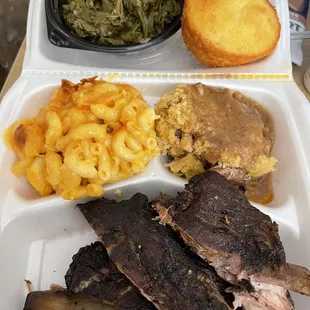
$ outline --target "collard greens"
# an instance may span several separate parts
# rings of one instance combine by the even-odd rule
[[[153,37],[161,33],[166,25],[171,22],[173,18],[181,14],[181,6],[178,0],[68,0],[68,4],[63,5],[63,16],[67,27],[81,38],[86,38],[93,42],[108,45],[122,45],[136,43],[145,43]]]

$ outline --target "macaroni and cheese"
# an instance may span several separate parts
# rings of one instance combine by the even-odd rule
[[[97,197],[104,194],[103,185],[124,179],[145,170],[147,163],[159,152],[154,129],[155,113],[153,109],[148,107],[138,90],[128,84],[114,84],[93,78],[83,79],[78,85],[63,79],[61,87],[55,90],[49,103],[41,109],[35,118],[18,120],[5,131],[4,138],[6,144],[19,158],[12,168],[12,172],[18,177],[26,177],[30,184],[42,197],[56,192],[66,199],[77,199],[87,197]]]

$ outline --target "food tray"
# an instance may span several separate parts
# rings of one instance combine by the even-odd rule
[[[27,33],[27,48],[21,76],[4,98],[0,106],[0,133],[17,119],[36,115],[40,107],[48,103],[54,88],[59,86],[62,77],[78,83],[81,78],[95,75],[117,82],[128,83],[138,88],[150,106],[156,103],[160,95],[175,88],[180,83],[192,83],[201,82],[210,86],[225,87],[242,92],[260,102],[268,108],[275,120],[276,140],[272,155],[278,159],[273,179],[275,198],[268,206],[253,204],[279,224],[281,237],[287,254],[287,261],[310,268],[310,245],[308,241],[310,230],[308,223],[310,216],[310,146],[309,142],[310,126],[310,105],[293,81],[289,47],[289,26],[287,0],[270,2],[276,6],[282,26],[281,38],[275,52],[265,59],[249,65],[231,68],[209,69],[202,66],[189,54],[182,41],[180,32],[156,48],[133,54],[116,55],[59,48],[51,44],[47,37],[44,0],[30,0]],[[9,171],[15,159],[14,154],[6,149],[1,138],[0,143],[0,171],[1,175],[0,192],[0,274],[3,280],[0,284],[0,310],[22,310],[28,290],[24,280],[30,280],[34,290],[46,290],[53,283],[64,285],[64,276],[73,255],[82,247],[98,239],[76,206],[76,201],[65,201],[58,195],[40,198],[24,179],[18,179]],[[159,156],[150,162],[145,172],[113,185],[105,186],[105,197],[124,199],[139,191],[148,195],[151,200],[161,192],[172,195],[183,188],[185,181],[171,174],[163,165],[165,157]],[[292,294],[297,310],[308,310],[309,299],[300,295]],[[114,193],[116,189],[121,189],[121,197],[117,197]]]
[[[178,32],[165,42],[139,52],[123,54],[119,55],[88,51],[76,50],[54,46],[48,39],[45,12],[44,0],[31,0],[29,9],[27,33],[27,48],[24,69],[25,73],[44,75],[56,74],[60,75],[77,74],[82,71],[95,73],[103,70],[107,73],[118,73],[126,76],[131,75],[164,76],[170,76],[191,77],[195,76],[208,78],[214,78],[214,74],[220,76],[231,77],[231,74],[241,74],[233,77],[250,78],[258,77],[263,78],[269,77],[276,78],[287,78],[291,76],[292,68],[290,59],[289,24],[289,17],[287,0],[270,0],[271,4],[276,7],[281,24],[281,37],[275,51],[269,56],[261,60],[251,64],[242,66],[227,68],[219,68],[209,69],[201,65],[188,51],[182,39],[180,31]]]
[[[15,159],[13,153],[7,150],[1,139],[0,146],[1,191],[0,202],[1,231],[0,236],[0,273],[3,280],[0,284],[0,309],[18,310],[22,308],[28,291],[23,279],[31,280],[34,290],[49,289],[51,283],[64,284],[64,275],[73,255],[80,248],[98,239],[78,209],[74,208],[76,201],[65,201],[58,195],[40,198],[24,179],[18,179],[10,173],[10,168]],[[248,81],[236,80],[208,80],[203,82],[209,86],[224,87],[240,91],[260,102],[269,109],[275,120],[276,140],[272,155],[278,159],[277,170],[274,174],[273,179],[275,198],[268,206],[254,204],[262,211],[268,214],[279,224],[281,236],[289,262],[302,265],[310,268],[310,246],[308,238],[310,231],[308,222],[310,217],[310,198],[309,194],[310,176],[310,147],[309,143],[310,125],[310,105],[293,82]],[[39,77],[21,77],[4,99],[0,107],[0,131],[19,118],[34,116],[40,107],[48,103],[52,90],[60,84],[60,78],[56,76],[47,76],[43,79]],[[114,190],[121,189],[121,199],[129,198],[133,193],[140,192],[147,194],[150,199],[157,197],[160,191],[172,195],[183,188],[184,180],[172,175],[163,165],[165,157],[159,156],[150,162],[146,171],[127,180],[111,185],[105,186],[105,197],[116,198]],[[179,83],[190,82],[186,79],[164,80],[157,82],[151,79],[142,79],[124,78],[120,81],[137,87],[142,93],[149,105],[156,103],[160,95],[175,88]],[[297,310],[308,310],[309,298],[293,294]],[[86,74],[82,71],[81,76],[66,76],[76,82]]]

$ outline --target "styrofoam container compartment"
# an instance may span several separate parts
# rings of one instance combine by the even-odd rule
[[[32,282],[34,290],[47,290],[52,283],[64,285],[64,276],[73,256],[79,248],[97,240],[97,237],[80,212],[75,206],[77,201],[66,201],[57,195],[41,198],[37,194],[24,179],[18,179],[9,171],[15,159],[14,153],[6,149],[1,139],[0,146],[0,167],[1,171],[0,200],[0,215],[1,221],[0,244],[0,310],[21,310],[28,292],[24,280],[26,279]],[[310,105],[294,83],[290,81],[285,83],[261,81],[205,80],[203,84],[237,90],[257,100],[269,110],[275,119],[276,140],[272,155],[278,159],[277,170],[274,174],[273,179],[275,198],[268,206],[255,204],[259,209],[272,217],[280,226],[280,235],[286,251],[288,262],[310,267],[310,245],[309,241],[310,229],[310,199],[309,195],[310,173],[310,146],[309,142],[310,126]],[[60,85],[60,77],[53,76],[43,78],[35,77],[21,77],[4,99],[0,107],[0,133],[16,119],[35,116],[40,107],[48,103],[53,89]],[[183,188],[185,181],[173,175],[163,167],[163,157],[159,156],[150,162],[146,171],[127,180],[111,185],[105,186],[105,197],[117,198],[113,193],[118,188],[122,192],[120,199],[125,199],[137,192],[146,193],[151,200],[162,192],[172,195]],[[123,78],[122,82],[136,86],[142,93],[149,105],[153,105],[163,93],[175,89],[178,83],[189,82],[185,80],[169,80],[161,81]],[[309,308],[310,298],[293,294],[297,310],[305,310]],[[81,76],[66,76],[71,80],[77,82]]]
[[[160,45],[137,53],[110,55],[103,53],[65,49],[54,46],[48,41],[43,0],[30,0],[27,33],[27,48],[21,76],[4,98],[0,106],[0,133],[17,119],[35,116],[40,108],[49,102],[53,90],[60,85],[61,77],[77,82],[82,78],[97,75],[107,79],[112,72],[114,82],[129,83],[140,90],[149,105],[153,105],[163,93],[175,89],[179,83],[194,83],[198,82],[217,87],[227,87],[241,92],[255,99],[266,107],[275,118],[276,140],[272,155],[278,159],[277,170],[273,176],[275,199],[267,206],[255,204],[261,211],[269,215],[279,224],[281,239],[285,248],[288,262],[298,264],[310,268],[310,227],[308,223],[310,219],[310,105],[293,81],[289,49],[289,25],[287,0],[273,0],[269,1],[276,7],[282,27],[281,38],[276,49],[270,56],[249,65],[230,68],[208,69],[199,64],[186,48],[179,32]],[[17,179],[9,170],[16,159],[14,154],[5,148],[1,137],[0,140],[0,301],[0,310],[19,310],[23,307],[28,290],[24,280],[31,280],[34,290],[47,290],[53,282],[64,286],[64,276],[72,258],[79,248],[97,240],[97,237],[80,212],[75,206],[78,201],[66,201],[57,195],[41,198],[37,194],[23,178]],[[105,196],[117,199],[126,199],[136,192],[146,193],[151,200],[162,192],[172,195],[183,188],[185,181],[173,175],[163,166],[164,158],[159,156],[149,163],[146,171],[127,180],[111,185],[105,186]],[[297,310],[309,310],[310,298],[292,293]],[[232,73],[245,80],[211,79],[215,77],[231,77]],[[116,197],[114,193],[117,188],[121,190],[121,197]],[[249,80],[249,78],[266,78],[270,80]]]
[[[262,59],[247,65],[227,68],[208,68],[200,64],[192,54],[187,49],[182,39],[181,30],[164,42],[153,47],[138,52],[119,54],[112,54],[63,48],[53,45],[49,40],[47,34],[44,0],[30,0],[27,33],[27,48],[24,69],[29,70],[33,73],[39,73],[45,75],[56,73],[66,72],[95,71],[99,68],[103,69],[107,72],[116,72],[129,74],[142,73],[149,75],[156,74],[164,75],[169,74],[181,76],[189,76],[203,74],[217,74],[221,75],[234,74],[250,74],[254,75],[261,74],[284,76],[291,75],[292,67],[290,58],[289,37],[289,23],[288,0],[269,0],[272,5],[276,8],[281,25],[281,36],[277,46],[271,55]],[[62,39],[61,35],[55,31],[54,38]]]

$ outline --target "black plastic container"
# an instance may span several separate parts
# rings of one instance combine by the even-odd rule
[[[163,32],[146,43],[116,46],[109,46],[97,44],[81,38],[70,31],[64,24],[62,16],[62,5],[68,2],[65,0],[45,0],[45,4],[47,27],[49,41],[54,45],[60,47],[102,52],[109,53],[126,53],[139,51],[156,45],[166,40],[178,31],[181,25],[181,16],[175,17],[173,21],[163,30]],[[184,1],[180,1],[182,6]]]

